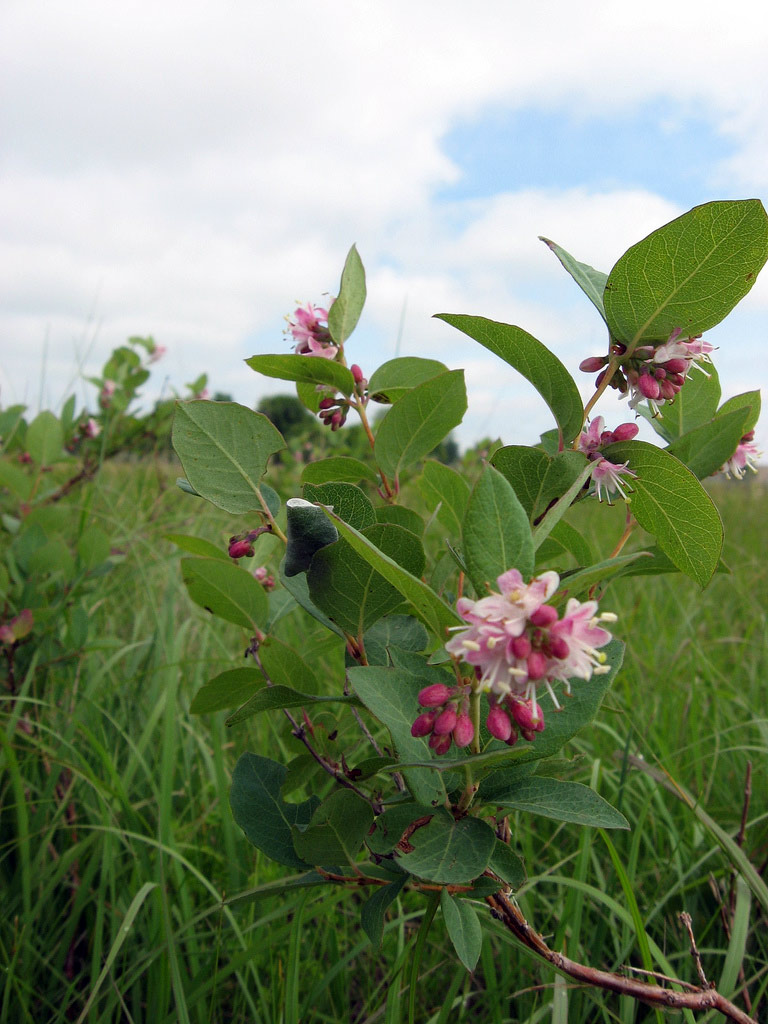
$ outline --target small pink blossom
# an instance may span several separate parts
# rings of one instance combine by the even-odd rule
[[[308,304],[299,307],[294,311],[293,318],[288,320],[288,331],[292,336],[295,342],[294,350],[296,354],[321,357],[331,359],[335,358],[340,348],[334,344],[327,325],[328,310]]]
[[[80,431],[84,437],[92,439],[98,437],[101,432],[101,426],[93,417],[89,417],[85,422],[80,425]]]
[[[758,472],[756,462],[763,454],[753,442],[754,431],[742,438],[734,453],[720,470],[729,478],[732,476],[739,480],[744,477],[747,469]]]
[[[621,476],[635,478],[636,474],[627,468],[629,463],[619,464],[612,463],[603,457],[595,464],[592,474],[592,479],[595,484],[595,491],[598,501],[602,501],[603,490],[609,505],[612,504],[611,495],[617,491],[625,501],[629,502],[629,498],[623,488],[632,489],[625,481],[622,487]]]
[[[156,345],[150,354],[147,361],[151,364],[159,361],[166,354],[167,350],[166,346]]]

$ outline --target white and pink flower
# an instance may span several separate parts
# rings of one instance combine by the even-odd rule
[[[293,337],[295,344],[294,350],[296,354],[332,359],[337,355],[339,348],[334,344],[327,325],[328,310],[308,303],[304,306],[300,306],[294,311],[293,319],[288,318],[288,331]]]
[[[742,438],[734,453],[720,470],[729,478],[732,476],[740,480],[745,476],[746,470],[757,472],[757,460],[761,457],[762,453],[754,442],[754,430]]]

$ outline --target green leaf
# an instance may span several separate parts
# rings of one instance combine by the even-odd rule
[[[41,466],[47,466],[53,464],[61,458],[63,445],[63,433],[60,422],[51,411],[42,411],[29,425],[26,435],[26,448],[35,463]]]
[[[259,657],[265,671],[272,683],[293,687],[300,687],[306,693],[313,694],[318,693],[320,689],[316,675],[307,662],[297,651],[274,637],[269,637],[259,646]]]
[[[11,463],[8,458],[0,459],[0,486],[8,489],[14,497],[22,501],[28,500],[34,482],[33,477],[18,466]]]
[[[431,379],[448,371],[448,367],[436,360],[414,357],[402,357],[387,361],[375,370],[370,379],[367,390],[371,399],[377,402],[394,403],[415,387]]]
[[[376,523],[376,515],[372,503],[360,488],[350,483],[326,483],[321,485],[305,484],[303,494],[305,500],[331,508],[335,513],[357,530],[362,530]]]
[[[285,559],[283,559],[278,570],[281,584],[296,602],[301,607],[326,628],[334,632],[341,638],[346,641],[343,631],[324,614],[311,600],[305,573],[301,572],[290,577],[285,574]]]
[[[588,541],[572,526],[562,518],[555,526],[548,537],[537,549],[537,568],[539,564],[545,567],[548,561],[553,561],[564,553],[570,554],[578,565],[588,565],[596,561],[597,557]]]
[[[699,480],[703,479],[717,473],[734,453],[742,437],[746,432],[745,425],[750,411],[748,407],[734,407],[731,411],[721,415],[681,436],[665,450],[684,463]]]
[[[709,582],[718,565],[723,544],[723,526],[719,515],[710,497],[690,470],[670,454],[646,442],[632,440],[607,446],[603,451],[606,458],[617,464],[627,462],[637,477],[631,481],[634,491],[631,504],[632,514],[643,528],[655,536],[658,544],[680,571],[689,576],[703,587]]]
[[[684,385],[673,402],[667,402],[659,407],[657,416],[653,416],[645,403],[641,404],[636,411],[645,417],[651,424],[659,435],[669,443],[697,427],[710,421],[716,413],[721,391],[718,375],[713,365],[707,366],[707,374],[696,372],[687,378]]]
[[[338,789],[318,806],[307,825],[297,824],[291,828],[295,852],[308,863],[318,865],[353,864],[374,819],[373,810],[368,802],[350,789]]]
[[[329,482],[349,482],[355,484],[361,480],[368,480],[376,484],[377,476],[373,469],[359,460],[345,456],[332,456],[307,464],[301,474],[301,483],[322,484]]]
[[[109,559],[111,547],[110,538],[99,526],[91,525],[84,530],[77,544],[78,555],[86,569],[94,569]]]
[[[343,345],[352,333],[358,321],[366,300],[366,284],[364,267],[354,244],[349,251],[342,274],[338,296],[331,305],[328,314],[328,328],[336,345]]]
[[[518,810],[554,819],[593,827],[630,829],[629,823],[622,814],[590,788],[582,784],[551,778],[535,776],[521,781],[504,799],[496,802],[500,807]]]
[[[411,727],[420,710],[417,698],[425,683],[407,672],[378,666],[367,666],[349,669],[348,675],[352,688],[368,709],[389,731],[400,760],[431,761],[431,753],[425,740],[411,735]],[[404,773],[409,790],[418,804],[435,805],[443,803],[447,797],[440,774],[430,768],[407,769]]]
[[[554,242],[542,236],[538,236],[557,257],[562,265],[594,305],[604,320],[606,319],[603,296],[608,275],[574,259],[568,252]]]
[[[424,651],[428,644],[429,638],[426,630],[423,625],[418,619],[405,615],[391,615],[381,619],[365,633],[366,646],[371,642],[378,644],[386,648],[395,647],[408,651],[419,652]]]
[[[513,888],[517,888],[524,883],[526,876],[524,865],[519,856],[512,850],[508,844],[497,838],[488,866],[492,872]]]
[[[573,481],[568,488],[547,511],[533,532],[533,540],[536,551],[550,534],[555,527],[560,523],[589,478],[594,468],[595,463],[588,463],[585,458],[581,472]]]
[[[613,339],[631,345],[639,341],[665,341],[674,329],[681,328],[686,336],[696,336],[722,321],[752,286],[768,255],[768,218],[759,200],[713,202],[698,206],[655,231],[629,249],[618,261],[609,275],[604,294],[606,319]]]
[[[269,456],[285,447],[284,439],[267,417],[233,402],[189,401],[177,404],[173,427],[173,443],[189,482],[197,492],[218,507],[234,515],[263,509],[265,502],[259,491],[259,482],[264,474]]]
[[[749,408],[749,413],[744,425],[745,432],[751,431],[756,425],[760,415],[761,407],[761,395],[759,391],[750,391],[733,397],[724,402],[718,411],[718,416],[721,416],[732,411],[737,408]]]
[[[465,516],[462,533],[464,555],[470,577],[478,595],[482,596],[490,589],[494,589],[496,578],[511,568],[517,568],[526,580],[532,575],[534,560],[533,540],[527,515],[512,487],[499,471],[487,465],[471,493]]]
[[[249,572],[237,565],[226,563],[218,559],[196,558],[185,558],[181,560],[182,577],[191,599],[212,614],[247,629],[255,631],[265,624],[268,614],[268,603],[265,591]]]
[[[573,440],[581,430],[584,416],[582,403],[576,383],[560,360],[539,341],[519,327],[493,321],[482,317],[452,314],[438,314],[439,318],[460,330],[493,352],[523,375],[536,389],[550,408],[566,443]]]
[[[390,478],[397,479],[402,471],[432,451],[454,427],[460,423],[467,408],[466,392],[463,370],[456,370],[445,373],[426,381],[403,396],[388,412],[378,427],[374,450],[375,458],[382,472]]]
[[[444,888],[441,893],[441,909],[448,934],[457,955],[464,966],[471,972],[475,970],[482,946],[482,930],[476,913],[471,904],[464,900],[457,900]]]
[[[280,791],[287,772],[286,767],[267,758],[251,753],[245,753],[238,760],[233,771],[230,795],[230,803],[235,820],[251,843],[273,860],[290,867],[305,868],[309,866],[296,854],[290,829],[295,826],[308,824],[320,800],[314,796],[300,804],[287,803],[282,799]]]
[[[264,682],[264,676],[260,670],[253,668],[236,668],[219,674],[202,686],[193,699],[190,708],[190,714],[205,714],[238,706],[251,696]]]
[[[363,906],[361,910],[361,926],[375,949],[380,947],[382,940],[386,911],[400,893],[408,879],[408,875],[404,874],[391,883],[376,890]]]
[[[166,534],[165,539],[169,541],[181,549],[191,554],[202,557],[215,558],[225,561],[229,563],[229,557],[227,551],[223,548],[201,538],[186,535],[174,534]]]
[[[245,703],[227,718],[225,724],[230,727],[239,723],[254,715],[267,711],[289,708],[331,703],[354,704],[359,703],[352,697],[343,695],[333,696],[319,696],[300,692],[288,686],[282,685],[264,686],[247,699]]]
[[[398,845],[406,832],[412,824],[420,819],[429,818],[434,814],[434,807],[418,803],[409,802],[396,804],[388,808],[376,818],[375,828],[366,839],[367,845],[371,852],[379,856],[384,856],[392,853]]]
[[[424,521],[419,514],[407,506],[386,504],[375,507],[376,522],[381,523],[391,523],[407,530],[419,537],[423,535],[425,527]]]
[[[362,637],[364,633],[376,620],[398,608],[402,603],[400,592],[394,587],[343,539],[318,551],[313,558],[307,576],[310,596],[313,602],[346,632],[355,637]],[[414,576],[420,576],[424,569],[425,561],[424,550],[418,538],[403,528],[388,524],[375,524],[362,532],[363,536]]]
[[[428,823],[417,828],[408,838],[413,850],[399,858],[398,863],[404,869],[422,879],[445,885],[468,883],[482,874],[489,862],[496,839],[493,829],[485,821],[469,816],[456,820],[444,808],[439,808]]]
[[[626,568],[639,559],[649,559],[648,553],[643,551],[637,551],[601,561],[582,569],[572,572],[562,573],[560,583],[560,590],[567,592],[568,597],[580,597],[596,583],[605,583],[615,575],[626,575]]]
[[[287,530],[286,554],[281,569],[285,577],[293,577],[307,570],[315,553],[338,539],[338,532],[328,520],[322,509],[304,499],[292,498],[286,502]]]
[[[548,505],[565,493],[584,468],[585,458],[582,453],[569,450],[562,451],[553,457],[540,449],[517,445],[501,447],[493,453],[490,462],[508,481],[531,520],[535,520],[546,512]]]
[[[431,511],[436,511],[438,519],[455,538],[460,536],[467,504],[469,500],[470,488],[467,482],[460,474],[439,462],[427,460],[424,464],[421,476],[417,479],[417,484],[424,500]]]
[[[462,621],[449,605],[444,602],[427,584],[401,567],[395,559],[390,557],[376,547],[368,537],[350,527],[333,513],[326,511],[326,515],[335,523],[340,534],[365,561],[398,590],[401,595],[410,603],[419,617],[441,638],[446,635],[446,630],[452,626],[461,625]]]
[[[354,394],[354,379],[350,370],[339,362],[318,356],[266,354],[252,356],[244,361],[257,372],[268,377],[314,385],[321,385],[331,387],[346,396]]]

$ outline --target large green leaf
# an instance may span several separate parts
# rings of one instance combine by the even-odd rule
[[[482,944],[482,930],[476,913],[471,904],[464,900],[454,898],[445,887],[441,893],[441,908],[447,932],[459,959],[469,972],[474,970],[480,955]]]
[[[421,476],[417,480],[418,486],[424,500],[431,511],[436,511],[437,517],[456,539],[460,536],[470,492],[470,487],[462,475],[439,462],[427,460],[424,464]]]
[[[63,432],[60,422],[52,412],[46,410],[41,412],[30,424],[27,430],[25,444],[27,450],[35,463],[41,466],[47,466],[53,464],[61,458],[64,439]]]
[[[267,500],[260,494],[259,485],[270,455],[286,447],[282,436],[266,416],[232,402],[189,401],[177,404],[173,427],[173,443],[189,482],[199,494],[227,512],[238,514],[264,509]]]
[[[478,595],[483,596],[489,589],[494,590],[496,578],[511,568],[517,568],[526,580],[533,574],[534,550],[531,530],[526,512],[508,481],[493,466],[487,466],[478,480],[470,496],[463,525],[463,551],[470,578]]]
[[[413,851],[399,857],[398,863],[410,873],[422,879],[444,885],[468,883],[482,874],[487,866],[493,851],[496,838],[493,830],[485,821],[469,816],[457,820],[445,809],[439,807],[429,822],[415,829],[408,839]]]
[[[408,672],[376,666],[350,668],[348,674],[352,688],[372,714],[389,730],[397,753],[401,760],[430,761],[431,755],[426,739],[411,736],[411,726],[421,710],[417,702],[418,692],[432,680],[420,680]],[[447,798],[441,775],[429,767],[423,768],[407,769],[404,773],[409,790],[418,803],[429,805],[442,804]]]
[[[431,817],[434,812],[434,807],[428,805],[411,802],[394,804],[376,818],[375,828],[365,840],[371,852],[379,856],[390,854],[396,848],[411,825],[420,819]]]
[[[742,437],[746,432],[746,424],[750,411],[748,407],[735,407],[729,412],[717,416],[709,422],[702,424],[675,440],[666,450],[686,465],[698,479],[703,479],[717,473],[734,453]]]
[[[301,692],[284,685],[265,686],[248,698],[245,703],[229,716],[226,720],[226,725],[231,727],[257,714],[267,711],[332,703],[353,704],[357,703],[355,698],[343,695],[331,696],[318,696]]]
[[[629,823],[622,814],[590,788],[578,783],[551,778],[534,776],[520,781],[502,800],[496,801],[497,806],[540,815],[557,820],[595,827],[629,829]]]
[[[373,400],[378,402],[393,403],[415,387],[432,378],[448,371],[448,367],[436,360],[414,357],[401,357],[387,361],[376,369],[369,380],[368,393]]]
[[[390,478],[397,479],[402,471],[432,451],[462,419],[467,408],[466,390],[463,370],[453,370],[430,379],[410,391],[396,402],[378,426],[374,450],[375,458],[382,472]]]
[[[316,808],[309,823],[305,825],[298,823],[291,828],[295,852],[306,862],[315,865],[326,865],[353,864],[374,819],[373,811],[369,803],[350,789],[340,789],[335,791]]]
[[[442,638],[446,636],[446,629],[463,623],[458,616],[428,585],[402,567],[397,560],[380,550],[369,537],[347,525],[341,518],[326,509],[326,514],[336,526],[340,534],[359,555],[400,593],[412,606],[418,616]]]
[[[387,885],[378,888],[362,907],[361,912],[361,925],[374,948],[378,949],[381,945],[386,911],[399,894],[408,880],[408,876],[405,873]]]
[[[283,765],[254,753],[245,753],[239,759],[233,772],[230,794],[230,803],[235,820],[251,843],[272,859],[286,866],[304,868],[310,866],[295,852],[291,831],[294,826],[308,824],[320,800],[314,796],[300,804],[287,803],[282,799],[281,790],[288,769]]]
[[[636,411],[647,418],[658,434],[668,442],[673,442],[684,434],[705,423],[709,422],[716,413],[721,392],[718,374],[713,365],[708,365],[706,374],[697,371],[687,378],[684,385],[673,402],[667,402],[660,406],[657,415],[653,416],[645,403],[641,403]]]
[[[514,888],[518,888],[525,880],[526,875],[523,863],[518,855],[504,842],[497,838],[488,866],[490,870],[505,882]]]
[[[585,467],[585,456],[569,449],[552,456],[538,448],[512,445],[497,449],[491,457],[491,463],[509,482],[529,517],[534,520],[543,515],[550,503],[563,495]]]
[[[581,430],[584,417],[582,404],[577,385],[561,361],[538,340],[519,327],[490,320],[482,317],[459,314],[438,314],[439,318],[460,330],[493,352],[523,375],[536,389],[550,408],[566,443],[573,440]]]
[[[266,354],[253,356],[245,360],[248,365],[257,372],[268,377],[330,387],[346,396],[354,394],[354,379],[350,370],[339,362],[318,356],[310,356],[294,354]]]
[[[722,521],[710,497],[690,470],[670,454],[646,442],[632,440],[607,446],[602,452],[610,462],[618,464],[627,462],[637,477],[631,481],[633,489],[631,510],[638,523],[647,531],[655,536],[658,544],[680,571],[689,576],[703,587],[709,582],[719,563],[723,540]]]
[[[719,323],[751,288],[768,255],[768,218],[760,201],[754,200],[712,202],[699,206],[655,231],[629,249],[618,261],[608,276],[604,297],[606,318],[612,337],[629,345],[639,341],[664,341],[675,328],[681,328],[686,336],[698,335]]]
[[[749,412],[746,418],[744,425],[745,432],[749,432],[755,427],[760,415],[761,407],[761,395],[759,391],[750,391],[735,396],[725,401],[718,411],[718,416],[724,415],[738,408],[747,408]]]
[[[264,627],[269,611],[267,596],[263,588],[248,571],[237,565],[210,558],[185,558],[181,560],[182,577],[191,599],[197,604],[218,617],[254,631]]]
[[[307,576],[310,596],[313,602],[344,630],[352,636],[359,637],[378,619],[402,605],[402,597],[399,591],[344,539],[320,549],[313,558]],[[362,535],[386,555],[390,556],[411,575],[418,578],[424,570],[425,558],[423,547],[417,536],[394,524],[375,524],[362,531]]]
[[[337,515],[356,529],[362,530],[376,523],[376,515],[372,503],[360,488],[349,482],[331,482],[318,485],[308,483],[304,485],[303,494],[305,500],[331,508]]]
[[[369,466],[357,459],[345,456],[332,456],[307,464],[301,474],[301,483],[322,484],[329,482],[347,482],[355,484],[359,481],[365,479],[375,483],[377,479],[376,473]]]
[[[338,296],[330,307],[328,315],[328,326],[330,334],[337,345],[343,345],[352,333],[358,321],[366,299],[366,284],[364,267],[354,244],[349,251],[342,274]]]
[[[603,296],[608,275],[584,263],[578,261],[564,249],[549,239],[543,236],[538,236],[557,257],[562,265],[591,301],[605,321],[605,312],[603,300]]]
[[[221,673],[210,680],[196,693],[190,706],[190,714],[203,714],[236,707],[249,698],[264,682],[264,677],[261,671],[255,668],[235,668]]]

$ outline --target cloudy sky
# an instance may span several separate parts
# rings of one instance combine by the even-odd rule
[[[116,5],[88,0],[4,0],[0,21],[2,188],[0,192],[0,403],[59,404],[83,370],[96,374],[109,351],[130,335],[150,334],[169,351],[154,371],[150,398],[208,372],[212,386],[249,405],[282,385],[256,377],[241,361],[256,352],[288,352],[284,316],[300,300],[318,301],[335,290],[346,251],[355,241],[367,267],[369,302],[347,354],[367,372],[394,354],[429,356],[467,370],[471,409],[458,438],[466,444],[487,433],[520,444],[552,425],[540,400],[512,371],[430,314],[466,311],[521,325],[553,349],[576,375],[579,360],[606,348],[601,320],[536,236],[550,236],[583,261],[607,271],[630,244],[694,205],[713,199],[768,197],[768,10],[754,7],[748,20],[683,0],[648,0],[643,4],[488,1],[471,7],[463,0],[313,0],[164,0],[128,0]],[[768,328],[767,270],[729,320],[710,334],[726,395],[768,382],[764,349]],[[93,388],[76,383],[81,398],[93,402]],[[768,451],[768,429],[757,435]]]

